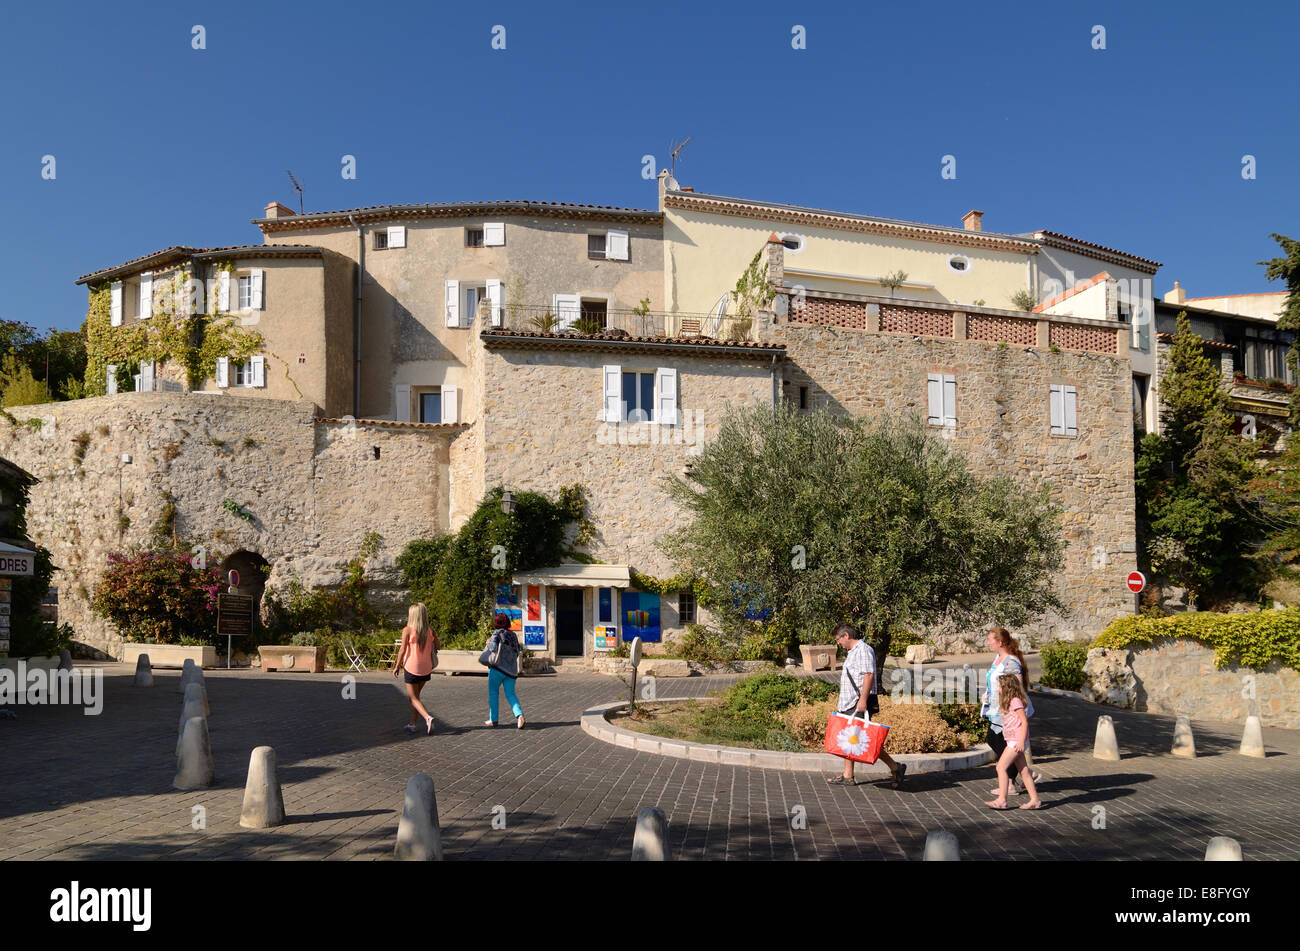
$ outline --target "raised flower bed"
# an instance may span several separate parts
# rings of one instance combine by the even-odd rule
[[[138,661],[138,657],[142,654],[148,655],[151,668],[182,668],[187,659],[193,660],[201,668],[217,667],[217,653],[214,645],[185,645],[124,642],[121,662],[134,666]]]

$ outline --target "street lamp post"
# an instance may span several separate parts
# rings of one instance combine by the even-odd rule
[[[122,454],[121,459],[121,465],[119,468],[119,515],[123,507],[123,484],[124,466],[132,464],[134,458],[129,454]]]

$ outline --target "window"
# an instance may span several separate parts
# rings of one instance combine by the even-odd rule
[[[799,386],[799,410],[807,410],[809,406],[809,387],[805,386]]]
[[[1117,302],[1117,321],[1124,323],[1131,323],[1131,311],[1129,305],[1123,301]]]
[[[778,236],[786,250],[790,253],[797,254],[803,251],[807,240],[801,235],[793,233],[784,233]]]
[[[1147,401],[1149,386],[1149,376],[1136,374],[1133,378],[1133,410],[1135,426],[1145,433],[1146,430]]]
[[[951,255],[947,260],[948,267],[953,271],[959,273],[968,273],[971,269],[972,263],[970,258],[964,255]]]
[[[581,304],[581,317],[595,322],[602,331],[608,327],[608,304],[606,300],[596,300],[582,299]]]
[[[680,621],[684,624],[696,622],[696,600],[693,591],[684,590],[679,592],[678,599],[678,608]]]
[[[604,411],[601,418],[607,422],[651,422],[667,425],[677,425],[679,420],[677,404],[677,369],[661,367],[651,371],[625,371],[619,365],[607,365],[602,368],[603,381]]]
[[[954,375],[936,374],[928,374],[928,424],[937,426],[956,427],[956,396],[955,379]]]
[[[1051,434],[1055,436],[1078,436],[1077,417],[1077,388],[1071,385],[1059,384],[1050,384],[1050,412]]]
[[[373,232],[373,250],[386,250],[388,247],[387,232],[384,228]]]
[[[216,369],[216,382],[219,389],[233,386],[242,387],[265,387],[265,356],[255,356],[244,362],[235,362],[226,357],[218,358]]]
[[[249,310],[252,306],[252,300],[253,282],[251,276],[246,277],[240,277],[238,280],[238,308],[241,310]]]
[[[605,260],[606,255],[606,235],[602,233],[600,234],[588,234],[588,258],[593,259]]]
[[[419,421],[426,423],[442,423],[442,400],[440,391],[420,393],[419,398],[420,402],[419,409]]]
[[[622,375],[622,400],[624,405],[626,422],[654,422],[654,373],[625,372]]]
[[[405,248],[405,226],[389,226],[389,227],[376,229],[373,233],[373,249],[378,250]]]
[[[465,228],[465,247],[480,248],[484,246],[484,230],[481,228]]]
[[[629,234],[625,231],[610,230],[600,234],[588,234],[588,256],[591,259],[625,261],[629,260]]]

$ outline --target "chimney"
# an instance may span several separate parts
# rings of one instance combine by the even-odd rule
[[[963,216],[962,220],[965,230],[978,232],[982,231],[982,218],[983,212],[979,210],[971,210]]]
[[[1164,296],[1164,302],[1174,304],[1183,304],[1186,300],[1185,290],[1181,288],[1179,282],[1175,281],[1174,289],[1168,292]]]
[[[265,206],[265,212],[264,217],[270,219],[297,215],[290,208],[278,202],[271,202]]]

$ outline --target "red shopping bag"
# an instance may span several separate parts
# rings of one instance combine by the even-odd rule
[[[825,739],[825,749],[829,753],[858,762],[874,764],[882,751],[889,728],[885,725],[854,716],[833,712],[829,715]]]

